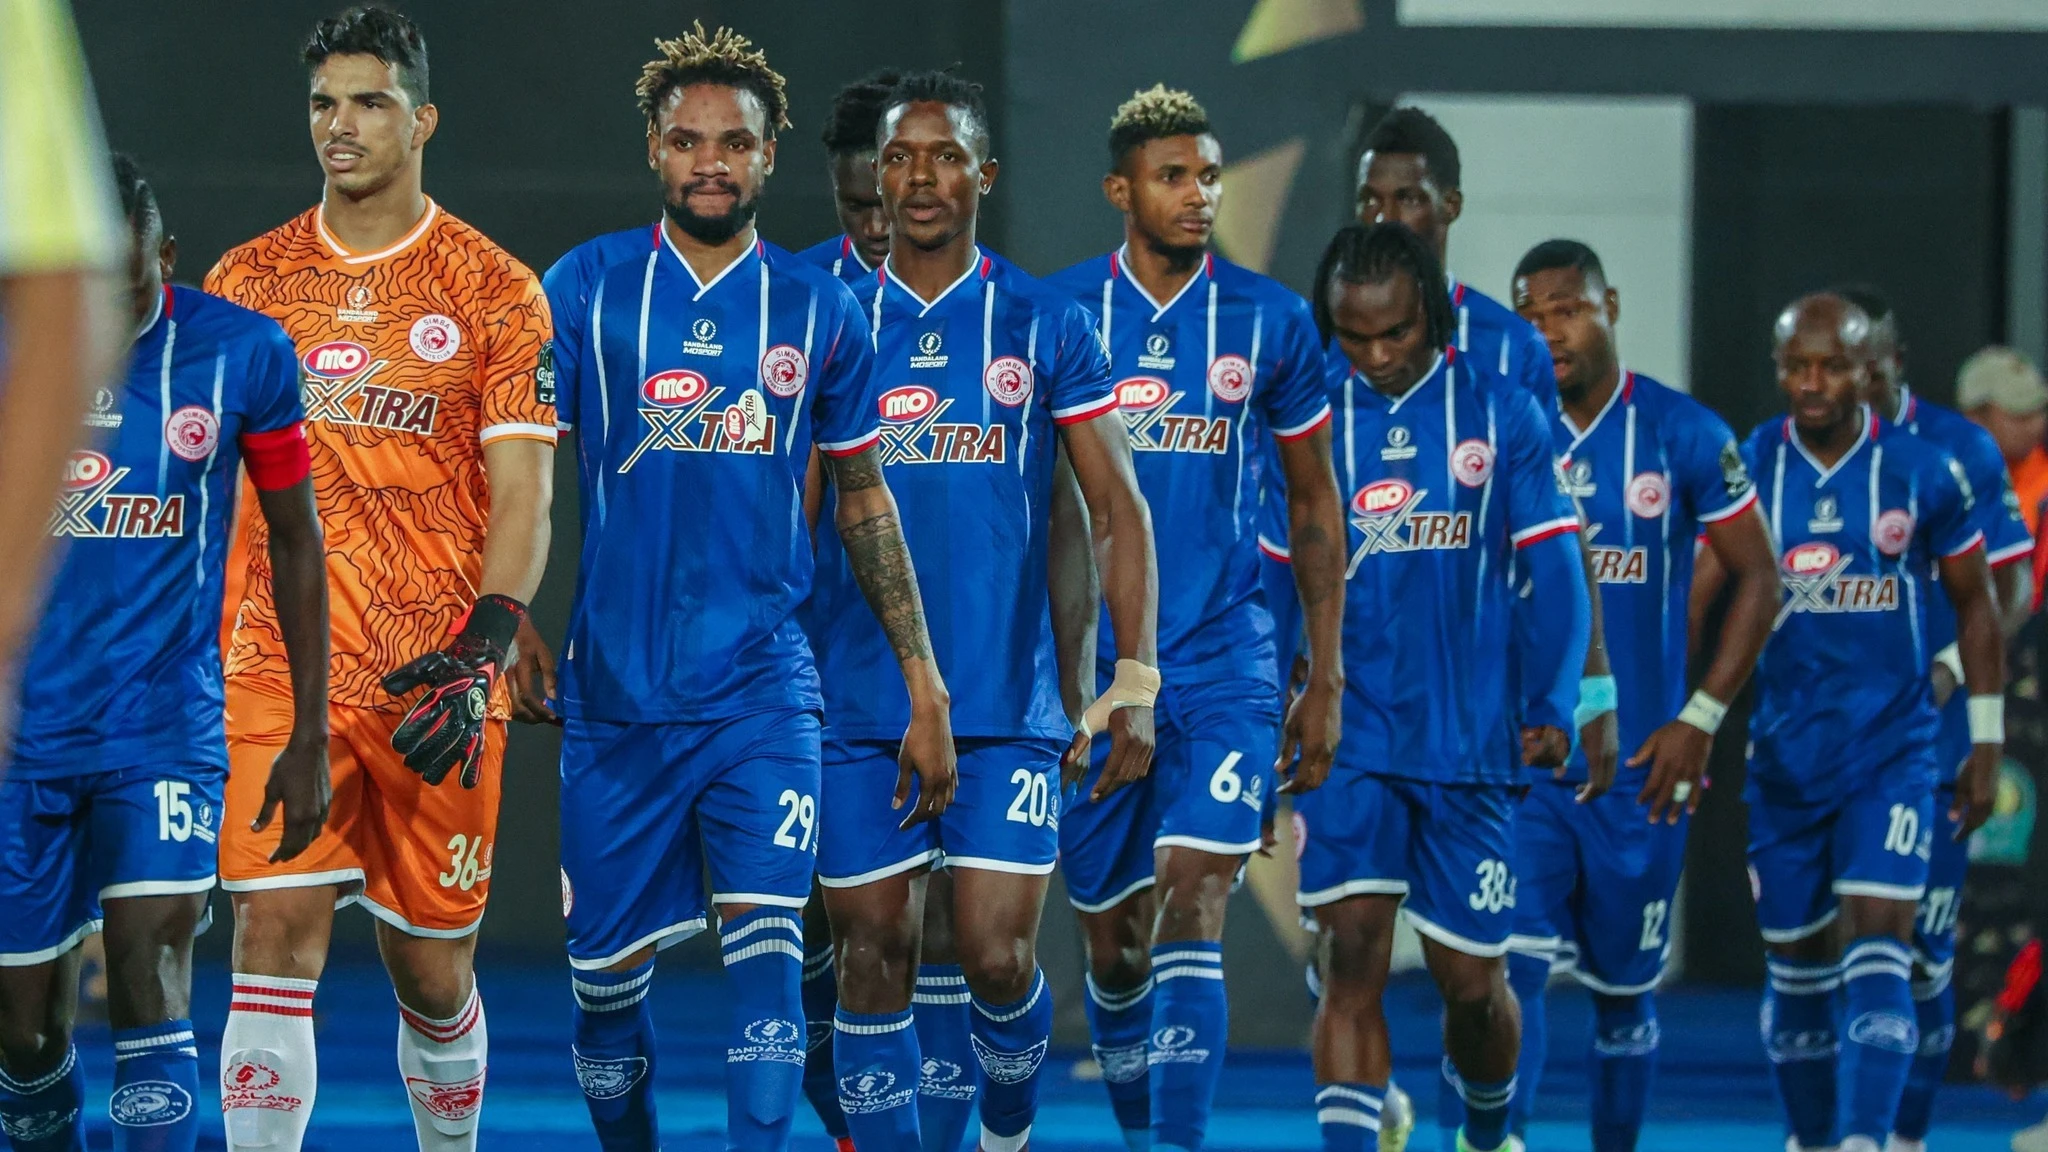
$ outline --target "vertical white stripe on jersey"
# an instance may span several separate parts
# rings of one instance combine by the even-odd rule
[[[1205,343],[1206,357],[1204,363],[1204,397],[1205,417],[1213,417],[1214,388],[1208,386],[1208,377],[1216,362],[1217,336],[1217,286],[1212,277],[1208,285],[1206,294]]]
[[[608,451],[611,418],[603,336],[603,309],[606,281],[601,276],[590,309],[591,335],[590,342],[594,352],[601,417],[600,434],[594,450],[585,448],[598,463],[595,473],[596,501],[596,522],[600,527],[605,523],[606,504],[607,470],[603,465]]]
[[[1627,503],[1627,497],[1636,475],[1637,416],[1634,404],[1627,405],[1625,416],[1624,463],[1622,478],[1623,488],[1623,500],[1624,548],[1633,547],[1634,541],[1635,515]],[[1623,386],[1627,383],[1624,377]]]
[[[159,465],[156,488],[157,495],[161,498],[166,494],[169,447],[168,430],[171,413],[171,383],[174,348],[178,325],[174,318],[165,316],[166,334],[160,361],[160,412]]]
[[[1481,487],[1477,532],[1485,533],[1491,495],[1500,467],[1497,445],[1497,414],[1495,402],[1490,398],[1487,405],[1487,441],[1494,463]],[[1485,602],[1483,590],[1486,574],[1487,551],[1482,547],[1479,551],[1478,580],[1475,585],[1475,619],[1481,618]],[[1511,539],[1506,562],[1509,567],[1507,578],[1513,583],[1516,561]]]
[[[1444,364],[1445,390],[1445,439],[1446,491],[1454,502],[1457,485],[1453,461],[1457,439],[1455,416],[1455,363]]]
[[[883,277],[878,277],[871,312],[871,347],[874,352],[879,353],[879,337],[881,329],[882,307],[885,290],[885,282]]]
[[[1457,348],[1460,353],[1468,353],[1469,315],[1469,307],[1461,305],[1458,310],[1458,325]]]
[[[813,288],[810,293],[802,352],[806,369],[793,400],[785,443],[785,455],[793,453],[793,444],[799,425],[803,422],[804,406],[812,360],[818,299],[817,291]]]
[[[636,386],[645,381],[647,374],[647,342],[653,280],[659,252],[649,255],[645,266],[638,318]]]
[[[1114,276],[1104,278],[1102,286],[1102,300],[1100,332],[1105,354],[1113,360],[1112,328],[1113,312],[1113,292]]]
[[[989,368],[993,360],[993,312],[995,297],[995,287],[992,277],[984,283],[984,313],[982,339],[982,424],[986,427],[991,421],[990,396],[987,385]],[[1037,383],[1034,378],[1033,383],[1034,390]]]
[[[1248,385],[1247,396],[1241,406],[1236,428],[1236,466],[1233,493],[1232,524],[1234,541],[1242,538],[1241,504],[1242,500],[1242,483],[1246,452],[1244,431],[1253,406],[1252,389],[1256,382],[1262,340],[1263,304],[1255,306],[1248,367]],[[1212,279],[1210,294],[1212,319],[1214,314],[1215,287]]]
[[[1781,553],[1784,547],[1784,535],[1782,531],[1782,506],[1784,479],[1788,461],[1785,443],[1782,440],[1776,451],[1776,463],[1771,503],[1770,524],[1774,545]]]
[[[1020,475],[1024,473],[1027,454],[1030,422],[1028,404],[1021,418],[1017,453]],[[1034,313],[1027,340],[1027,366],[1037,365],[1036,349],[1040,322],[1039,314]],[[1030,493],[1028,485],[1024,487],[1026,506],[1026,523],[1030,523],[1029,514]]]
[[[1344,440],[1346,467],[1346,484],[1344,492],[1340,494],[1340,501],[1347,503],[1352,498],[1344,493],[1355,494],[1357,490],[1355,442],[1355,422],[1354,385],[1358,374],[1355,369],[1344,378],[1344,409],[1345,413]]]
[[[759,263],[759,316],[757,346],[757,383],[759,378],[760,365],[764,363],[768,347],[770,296],[770,279],[765,259]]]
[[[214,446],[209,452],[199,480],[197,528],[198,553],[195,559],[195,582],[203,588],[206,577],[207,520],[210,503],[209,483],[211,474],[218,457],[220,437],[217,433]],[[222,428],[225,353],[217,353],[212,393],[212,408],[216,429]]]

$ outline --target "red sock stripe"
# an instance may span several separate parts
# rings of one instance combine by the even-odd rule
[[[235,994],[251,994],[293,999],[303,999],[310,1002],[315,994],[313,990],[250,984],[237,982],[232,985]]]
[[[441,1044],[452,1043],[473,1029],[481,1014],[481,999],[473,995],[468,1005],[452,1022],[431,1021],[413,1012],[401,1004],[400,1009],[402,1018],[408,1026],[425,1038]]]
[[[314,1014],[309,1002],[306,1007],[289,1007],[264,1003],[239,1000],[231,1000],[230,1012],[244,1012],[294,1017],[310,1017]]]

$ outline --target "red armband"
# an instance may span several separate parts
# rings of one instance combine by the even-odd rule
[[[301,423],[295,422],[285,427],[265,432],[240,434],[238,441],[247,474],[257,489],[267,491],[275,491],[292,487],[310,474],[310,454]]]

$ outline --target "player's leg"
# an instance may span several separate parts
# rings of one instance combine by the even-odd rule
[[[1295,799],[1295,825],[1301,875],[1297,903],[1317,921],[1317,970],[1321,986],[1312,1033],[1317,1115],[1325,1152],[1360,1152],[1377,1146],[1392,1060],[1383,1002],[1398,907],[1409,886],[1405,847],[1410,823],[1409,808],[1395,781],[1360,774],[1335,772],[1321,788]]]
[[[942,820],[941,832],[953,888],[954,943],[971,999],[971,1043],[982,1077],[980,1148],[988,1152],[1018,1152],[1027,1145],[1036,1115],[1039,1078],[1052,1031],[1053,999],[1037,960],[1036,945],[1045,894],[1059,849],[1061,745],[1047,739],[961,742],[958,792]]]
[[[1930,846],[1928,886],[1919,904],[1913,947],[1915,963],[1911,989],[1915,1005],[1920,1044],[1894,1122],[1887,1152],[1922,1152],[1931,1121],[1934,1098],[1946,1073],[1955,1030],[1955,995],[1951,982],[1956,939],[1956,921],[1968,860],[1968,838],[1957,839],[1958,823],[1949,817],[1954,791],[1946,789],[1937,792],[1933,807],[1934,830]]]
[[[80,781],[0,778],[0,1124],[17,1152],[72,1152],[83,1149],[83,1076],[71,1038],[79,986],[80,942],[99,925],[84,854],[87,843]]]
[[[1087,964],[1085,1008],[1093,1049],[1118,1127],[1130,1152],[1141,1152],[1151,1145],[1150,1089],[1147,1056],[1154,993],[1150,957],[1155,916],[1153,840],[1156,828],[1155,783],[1163,757],[1173,753],[1172,732],[1160,731],[1153,773],[1096,802],[1088,794],[1108,755],[1108,741],[1095,741],[1089,775],[1063,806],[1059,831],[1063,880],[1081,926]]]
[[[396,1062],[409,1099],[416,1138],[423,1152],[467,1152],[475,1148],[488,1068],[487,1014],[474,977],[475,934],[488,900],[507,735],[504,721],[487,721],[479,785],[467,790],[452,779],[428,788],[389,747],[398,715],[337,709],[349,713],[348,737],[370,773],[373,797],[364,808],[366,878],[361,903],[377,920],[378,949],[397,996]]]
[[[697,803],[697,815],[720,923],[720,946],[731,1004],[726,1070],[728,1148],[774,1152],[786,1147],[801,1087],[806,1035],[801,995],[802,915],[816,872],[820,778],[820,727],[815,713],[778,711],[745,717],[720,726],[696,753],[714,772]],[[841,1018],[849,1014],[847,952],[839,952]],[[845,1029],[835,1040],[835,1064],[848,1060]],[[914,1094],[906,1094],[902,1106],[914,1107]],[[899,1031],[911,1034],[906,1019]]]
[[[836,1073],[833,1064],[833,1019],[837,1006],[836,974],[830,928],[821,890],[815,887],[804,911],[804,960],[802,988],[807,1034],[807,1048],[802,1091],[840,1152],[851,1152],[853,1148],[843,1110],[838,1101]]]
[[[702,778],[684,754],[698,725],[620,724],[571,718],[564,725],[561,759],[561,857],[563,905],[574,998],[572,1061],[600,1147],[609,1152],[639,1152],[659,1145],[653,1085],[657,1051],[650,998],[657,951],[699,933],[708,925],[701,846],[691,813]]]
[[[199,1089],[198,1053],[190,1013],[192,942],[216,879],[217,840],[225,771],[208,764],[114,773],[94,792],[91,818],[95,879],[104,913],[104,936],[109,988],[108,1007],[116,1056],[114,1088],[109,1107],[118,1149],[183,1152],[196,1146],[200,1119],[196,1106]]]
[[[1593,994],[1594,1024],[1590,1055],[1593,1152],[1634,1152],[1646,1112],[1661,1035],[1653,998],[1670,952],[1669,917],[1683,865],[1687,825],[1648,824],[1631,788],[1618,788],[1585,807],[1581,824],[1582,884],[1573,901],[1576,930],[1576,974]]]
[[[1749,867],[1759,926],[1767,949],[1767,981],[1760,1018],[1760,1034],[1787,1122],[1788,1148],[1796,1152],[1829,1148],[1837,1144],[1837,1000],[1841,986],[1840,951],[1833,931],[1838,913],[1829,885],[1828,839],[1836,812],[1824,806],[1778,804],[1753,794],[1749,798]]]
[[[953,913],[954,887],[952,875],[942,866],[927,874],[922,936],[917,973],[917,988],[912,998],[915,1034],[922,1058],[916,1107],[924,1152],[957,1152],[977,1111],[981,1087],[972,1045],[972,997],[956,950]]]
[[[1508,980],[1522,1011],[1521,1047],[1517,1065],[1517,1090],[1510,1107],[1510,1131],[1524,1136],[1544,1069],[1548,1040],[1545,1004],[1549,978],[1567,939],[1576,939],[1573,896],[1582,878],[1574,820],[1578,817],[1573,785],[1541,780],[1532,787],[1516,816],[1516,899],[1508,959]],[[1444,1129],[1454,1129],[1462,1120],[1463,1104],[1450,1080],[1439,1078],[1439,1117]]]
[[[1925,892],[1934,819],[1926,771],[1902,765],[1893,778],[1857,795],[1844,810],[1833,841],[1834,891],[1841,905],[1843,1025],[1839,1073],[1844,1099],[1843,1152],[1875,1152],[1890,1133],[1920,1041],[1911,990],[1912,938],[1918,903]]]
[[[1154,1148],[1200,1149],[1227,1051],[1228,1007],[1222,966],[1222,937],[1229,892],[1248,854],[1260,849],[1263,803],[1273,786],[1272,760],[1279,743],[1279,717],[1268,685],[1257,681],[1219,681],[1178,689],[1166,699],[1159,726],[1172,737],[1154,771],[1160,825],[1154,843],[1156,919],[1151,960],[1154,986],[1150,1063]],[[1161,1037],[1177,1042],[1167,1049]]]
[[[234,918],[232,997],[222,1040],[220,1071],[226,1143],[231,1150],[299,1148],[317,1095],[318,1078],[313,1025],[313,1001],[327,956],[335,904],[359,888],[364,874],[358,844],[365,787],[364,772],[344,726],[344,709],[332,709],[329,767],[333,791],[327,828],[297,858],[280,864],[269,861],[283,835],[283,820],[274,816],[265,832],[253,832],[272,764],[291,732],[291,701],[229,684],[227,691],[229,769],[220,824],[219,867],[222,888],[230,894]]]

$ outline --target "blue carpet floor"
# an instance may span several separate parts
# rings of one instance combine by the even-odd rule
[[[1783,1147],[1778,1109],[1755,1031],[1756,1001],[1752,993],[1678,989],[1660,1000],[1664,1042],[1651,1120],[1640,1152],[1777,1151]],[[569,1063],[570,1002],[566,971],[500,968],[482,975],[491,1035],[491,1063],[481,1146],[489,1152],[596,1148]],[[339,965],[330,969],[318,995],[321,1083],[308,1149],[397,1151],[413,1147],[409,1115],[394,1067],[396,1018],[390,992],[375,966]],[[685,971],[663,973],[653,999],[661,1033],[659,1109],[668,1152],[701,1152],[723,1148],[722,1051],[712,1050],[725,1029],[721,977]],[[1213,1150],[1310,1150],[1319,1147],[1306,1056],[1295,1052],[1232,1052],[1210,1137]],[[1533,1152],[1586,1150],[1583,1052],[1586,997],[1562,989],[1552,1000],[1553,1054],[1530,1143]],[[1051,1061],[1034,1145],[1037,1152],[1123,1152],[1100,1087],[1075,1076],[1074,1052]],[[1951,1086],[1938,1101],[1933,1152],[2005,1152],[2009,1132],[2042,1117],[2041,1099],[2015,1103],[1982,1088]],[[1411,1149],[1432,1152],[1438,1143],[1431,1127],[1438,1055],[1433,991],[1408,981],[1390,992],[1399,1080],[1409,1085],[1424,1120]],[[213,1080],[228,991],[226,975],[216,969],[200,973],[195,1005],[208,1117],[201,1148],[221,1148]],[[111,1146],[103,1104],[112,1073],[111,1045],[104,1027],[81,1029],[96,1147]],[[800,1106],[794,1150],[829,1152],[830,1146],[806,1106]]]

